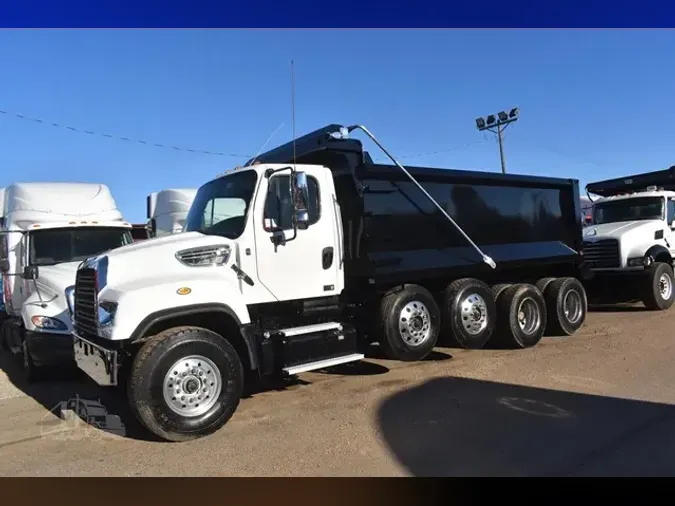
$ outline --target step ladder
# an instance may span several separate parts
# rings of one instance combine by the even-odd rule
[[[338,322],[321,323],[275,330],[264,334],[266,338],[283,338],[287,339],[308,334],[327,334],[331,335],[339,340],[345,339],[344,332],[346,330],[342,324]],[[286,375],[291,376],[310,371],[317,370],[344,364],[359,361],[365,358],[365,355],[360,353],[351,353],[343,355],[300,364],[284,367],[281,371]]]

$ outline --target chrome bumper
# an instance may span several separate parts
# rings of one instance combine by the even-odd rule
[[[73,333],[74,356],[78,367],[101,386],[116,386],[118,383],[118,374],[119,364],[117,351],[104,348],[85,339]]]

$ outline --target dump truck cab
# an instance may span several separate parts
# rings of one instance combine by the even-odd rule
[[[593,223],[584,229],[584,257],[594,275],[591,292],[608,301],[619,301],[642,300],[650,309],[668,309],[675,299],[675,291],[673,287],[673,261],[675,254],[675,166],[670,169],[589,184],[587,188],[588,192],[601,196],[593,201]]]

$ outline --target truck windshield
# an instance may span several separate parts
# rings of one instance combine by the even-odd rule
[[[30,255],[32,264],[45,266],[68,262],[81,261],[109,250],[132,243],[131,231],[127,228],[107,227],[75,227],[71,228],[59,228],[30,231]]]
[[[594,206],[594,224],[622,222],[641,220],[659,220],[663,219],[664,201],[663,197],[637,197],[635,198],[599,203]]]
[[[253,170],[244,170],[217,179],[206,184],[199,189],[189,210],[184,229],[185,232],[195,231],[205,234],[222,236],[232,239],[236,239],[243,233],[247,211],[251,202],[257,180],[257,173]]]

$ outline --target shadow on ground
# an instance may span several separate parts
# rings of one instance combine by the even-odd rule
[[[592,312],[613,313],[640,312],[644,312],[649,311],[645,306],[641,305],[622,305],[600,304],[589,304],[588,310]]]
[[[433,379],[418,387],[396,393],[382,403],[378,411],[378,420],[383,438],[393,454],[404,467],[416,476],[675,476],[675,440],[672,436],[675,406],[639,401],[542,389],[468,379],[448,378]]]
[[[30,384],[24,379],[20,358],[13,356],[8,351],[0,351],[0,369],[4,371],[13,385],[42,405],[47,412],[52,412],[55,417],[59,417],[64,409],[74,412],[82,420],[94,428],[115,435],[143,441],[158,441],[147,431],[142,426],[131,411],[124,396],[117,390],[99,387],[76,368],[45,371],[49,374],[41,381]],[[53,425],[55,420],[45,416],[45,425]]]

